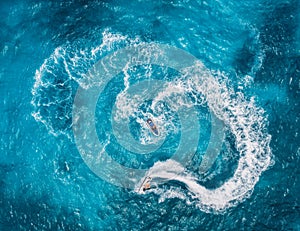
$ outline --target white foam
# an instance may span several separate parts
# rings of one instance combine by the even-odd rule
[[[198,183],[196,178],[192,176],[192,173],[187,172],[180,164],[170,160],[163,162],[156,163],[146,174],[152,177],[153,181],[158,184],[162,184],[170,180],[175,180],[184,183],[188,190],[186,201],[190,201],[188,194],[192,193],[192,198],[195,205],[205,212],[220,212],[235,205],[250,196],[262,172],[266,170],[272,163],[271,157],[271,153],[269,145],[271,136],[266,133],[266,121],[264,117],[264,111],[255,105],[254,97],[247,101],[241,91],[237,94],[227,86],[224,81],[218,81],[214,78],[206,76],[210,74],[202,70],[199,73],[194,73],[190,79],[182,79],[189,87],[185,89],[194,89],[203,94],[209,107],[230,129],[235,138],[237,150],[240,154],[238,162],[238,166],[233,176],[218,188],[211,190],[206,188]],[[165,192],[161,196],[166,197]],[[198,68],[201,70],[202,64]],[[187,70],[191,76],[190,70]],[[152,192],[160,192],[156,190]]]
[[[76,44],[57,47],[50,56],[49,58],[45,59],[41,66],[35,73],[35,81],[31,92],[33,96],[31,102],[34,108],[32,115],[36,121],[43,123],[52,135],[65,135],[69,137],[70,135],[68,131],[69,127],[58,129],[53,128],[53,124],[57,118],[53,117],[53,113],[43,113],[43,111],[48,111],[51,107],[60,105],[64,101],[68,101],[71,106],[73,101],[71,94],[71,85],[74,83],[81,85],[82,88],[87,88],[85,79],[91,77],[87,74],[89,70],[94,63],[109,51],[120,48],[132,43],[133,45],[139,41],[138,37],[132,40],[122,34],[109,32],[109,29],[105,29],[102,33],[102,41],[100,45],[90,48],[76,48]],[[51,92],[55,94],[55,89],[59,92],[61,87],[70,90],[70,94],[63,99],[53,98],[52,96],[48,96],[47,93],[51,87]],[[66,119],[70,118],[71,115],[65,114]]]
[[[124,91],[119,94],[118,95],[116,101],[116,106],[117,110],[115,114],[114,113],[114,118],[116,121],[127,120],[131,116],[133,116],[139,106],[140,106],[139,103],[141,100],[141,96],[138,96],[130,97],[126,91]]]
[[[183,106],[190,107],[192,107],[191,101],[188,101],[186,95],[187,91],[185,88],[184,84],[180,81],[176,82],[167,82],[165,85],[164,89],[158,93],[157,97],[155,97],[152,103],[151,108],[154,109],[158,102],[166,102],[171,109],[171,110],[176,111]]]
[[[228,179],[223,185],[213,190],[208,189],[198,183],[198,180],[188,172],[178,163],[172,160],[164,162],[158,162],[145,174],[152,177],[154,184],[162,184],[168,181],[173,180],[179,181],[185,184],[188,190],[185,199],[188,202],[192,200],[195,205],[205,212],[220,212],[241,202],[251,195],[255,185],[258,181],[261,173],[269,167],[271,163],[271,153],[269,145],[270,137],[266,131],[266,122],[264,118],[264,111],[255,105],[254,98],[247,100],[241,92],[235,92],[232,88],[228,87],[228,78],[222,73],[216,73],[220,77],[217,79],[212,76],[202,63],[198,62],[195,67],[189,68],[182,70],[182,75],[172,82],[166,82],[164,88],[160,89],[153,98],[151,109],[156,112],[162,102],[166,102],[175,113],[182,106],[189,107],[193,106],[190,101],[186,101],[184,96],[188,93],[192,93],[195,97],[200,96],[202,100],[196,100],[195,104],[202,104],[206,103],[211,111],[229,127],[231,132],[235,136],[236,148],[240,155],[238,162],[238,166],[232,178]],[[122,92],[117,99],[116,104],[120,114],[116,114],[118,118],[128,118],[129,115],[133,115],[141,100],[142,95],[134,95],[127,94],[127,90],[131,87],[127,85],[126,91]],[[152,191],[159,194],[165,198],[177,196],[182,199],[182,193],[174,192],[174,186],[169,189],[163,190],[157,189]]]
[[[121,34],[112,33],[109,29],[105,29],[102,33],[102,43],[98,46],[91,49],[91,54],[93,58],[97,57],[99,53],[101,54],[104,52],[108,51],[113,50],[116,43],[125,42],[129,41],[128,40],[128,37]]]
[[[117,112],[114,119],[118,120],[134,116],[139,113],[144,116],[155,117],[155,122],[163,129],[159,130],[164,134],[167,130],[163,130],[168,120],[171,126],[172,120],[167,119],[168,114],[162,109],[161,102],[168,103],[170,111],[176,112],[181,106],[188,107],[194,106],[191,102],[186,100],[186,94],[192,94],[196,99],[195,104],[206,104],[216,117],[224,122],[234,136],[237,150],[240,154],[237,168],[233,176],[218,188],[211,190],[199,184],[197,179],[181,165],[173,160],[169,160],[165,162],[157,162],[148,172],[155,183],[160,184],[173,180],[184,183],[188,190],[182,191],[174,191],[174,187],[163,190],[152,190],[166,198],[174,197],[183,198],[188,202],[192,201],[197,207],[206,212],[219,212],[233,206],[249,197],[262,172],[272,164],[271,153],[269,145],[270,137],[266,131],[266,121],[264,117],[264,111],[256,105],[254,99],[246,99],[242,93],[238,93],[228,86],[228,79],[223,73],[217,73],[219,78],[214,78],[201,62],[197,62],[196,67],[184,69],[175,81],[166,82],[165,86],[154,95],[152,100],[151,111],[136,111],[142,100],[143,94],[134,96],[127,93],[131,87],[128,66],[123,70],[125,74],[124,82],[125,90],[118,95],[116,101]],[[119,48],[117,44],[126,45],[132,45],[140,43],[138,38],[132,40],[123,35],[111,33],[107,29],[103,33],[103,42],[98,46],[91,49],[79,49],[74,51],[72,47],[58,47],[36,72],[34,85],[32,90],[34,111],[32,114],[35,120],[42,122],[54,135],[64,134],[68,133],[68,127],[60,130],[55,130],[52,123],[57,119],[42,113],[42,106],[45,110],[53,104],[62,103],[56,99],[50,102],[41,103],[45,96],[39,93],[50,87],[57,89],[59,85],[68,85],[70,81],[81,84],[83,78],[88,78],[87,71],[98,58],[110,51]],[[147,131],[143,124],[141,142],[149,143],[145,132]],[[67,73],[62,79],[62,83],[55,84],[55,80],[63,71]],[[149,63],[156,58],[146,53],[145,57],[149,57]],[[69,100],[72,105],[72,97],[67,96],[64,100]],[[151,66],[149,66],[148,76],[151,77]],[[144,52],[151,52],[150,48]],[[137,122],[142,123],[137,117]],[[71,115],[65,115],[67,119]]]

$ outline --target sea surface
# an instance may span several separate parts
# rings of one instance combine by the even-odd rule
[[[0,169],[0,230],[227,230],[300,230],[300,3],[296,0],[189,0],[127,1],[123,0],[99,1],[71,0],[67,1],[1,0],[0,5],[0,108],[1,112],[0,131],[1,144]],[[159,132],[157,137],[145,123],[148,118],[152,119]],[[150,179],[150,189],[143,191],[143,182]]]

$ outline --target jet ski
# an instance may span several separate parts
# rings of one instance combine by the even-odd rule
[[[138,190],[139,193],[144,193],[145,191],[150,189],[151,188],[151,184],[150,183],[152,179],[150,176],[146,176],[148,177],[145,177],[140,186]]]
[[[157,127],[154,123],[152,119],[150,118],[149,117],[146,121],[147,124],[151,131],[155,136],[159,136],[159,133]]]

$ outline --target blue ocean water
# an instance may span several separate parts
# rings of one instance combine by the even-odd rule
[[[300,230],[299,184],[300,140],[300,1],[209,1],[33,1],[17,1],[1,1],[0,67],[1,101],[1,163],[0,230]],[[144,194],[136,190],[145,175],[152,176],[152,188]],[[143,121],[152,116],[160,132],[158,137],[154,136]],[[117,166],[126,166],[120,170]]]

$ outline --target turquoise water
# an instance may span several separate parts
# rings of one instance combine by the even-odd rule
[[[7,230],[300,230],[299,186],[300,70],[300,13],[298,1],[188,1],[64,1],[60,2],[28,1],[1,1],[0,67],[1,101],[1,165],[0,230]],[[145,176],[152,176],[151,189],[142,194],[138,188]],[[152,117],[161,133],[155,137],[145,123],[147,117]]]

